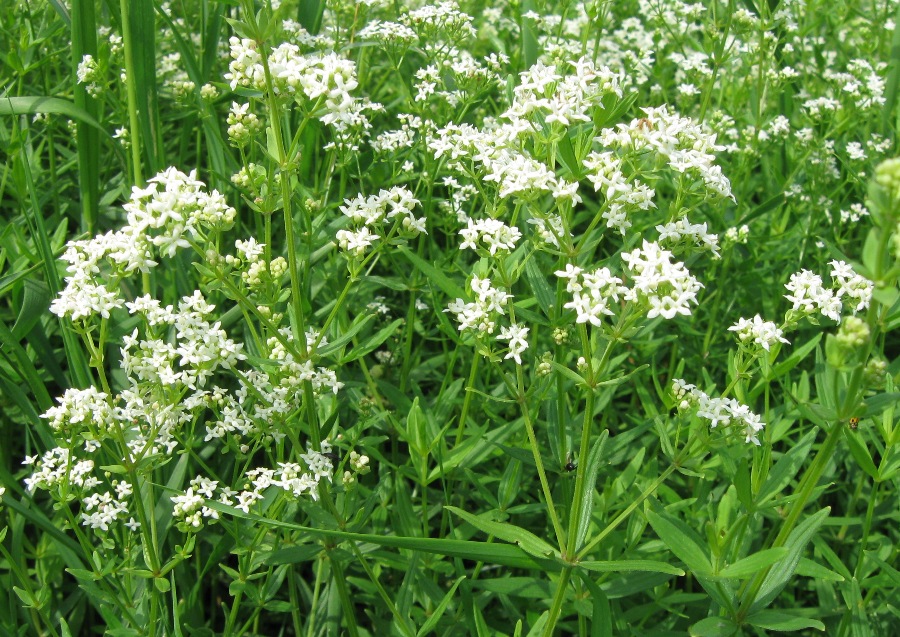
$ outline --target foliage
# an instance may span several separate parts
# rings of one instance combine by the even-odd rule
[[[0,582],[11,595],[0,608],[0,633],[14,635],[228,635],[762,635],[769,631],[824,631],[830,635],[889,635],[900,624],[897,491],[900,478],[897,328],[900,323],[900,162],[896,146],[899,31],[891,1],[794,2],[649,0],[539,3],[204,2],[6,2],[0,9],[5,47],[0,85],[0,207],[0,428]]]

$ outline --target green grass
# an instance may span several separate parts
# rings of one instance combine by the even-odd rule
[[[777,633],[889,636],[900,622],[896,493],[900,476],[898,377],[900,170],[895,166],[899,28],[887,29],[890,3],[851,0],[795,6],[709,1],[693,9],[679,2],[464,4],[432,25],[408,21],[419,40],[383,42],[363,29],[417,15],[401,4],[281,2],[92,2],[3,4],[0,86],[0,573],[0,633],[14,635],[305,635],[759,635]],[[130,302],[145,294],[182,317],[169,323],[120,306],[75,322],[48,309],[73,282],[63,257],[74,245],[143,221],[142,213],[156,217],[126,244],[144,245],[158,265],[128,273],[108,255],[86,274]],[[678,218],[718,237],[721,259],[687,240],[665,245],[702,286],[685,314],[652,317],[628,256]],[[582,55],[621,74],[581,119],[554,120],[547,104],[528,104],[525,72],[537,62],[557,69],[543,96],[552,101]],[[610,131],[654,139],[665,119],[641,109],[663,106],[705,128],[686,131],[698,150],[715,133],[714,165],[731,181],[731,198],[704,183],[705,169],[680,170],[663,151],[632,149]],[[872,301],[855,313],[846,290],[840,320],[792,311],[785,283],[804,268],[830,286],[834,259],[875,284]],[[599,325],[583,321],[563,270],[606,268],[637,296],[610,295]],[[616,201],[591,153],[610,151],[626,182],[654,189],[651,208],[624,203],[631,226],[620,232],[607,220]],[[129,197],[170,165],[203,181],[204,214],[235,207],[227,223],[203,216],[183,193]],[[72,460],[60,486],[29,491],[26,482],[54,447],[93,463],[96,485],[80,488]],[[354,65],[328,88],[357,109],[371,127],[338,127],[328,116],[347,112],[306,90],[338,64]],[[230,37],[253,38],[261,67],[248,85],[229,86]],[[476,302],[483,281],[512,297],[486,313],[489,330],[460,329],[459,305]],[[579,186],[576,205],[540,187],[517,191],[516,180],[531,169]],[[790,341],[755,345],[728,328],[757,315]],[[75,388],[107,393],[82,414],[51,417]],[[317,461],[332,465],[316,487],[266,485],[289,466],[309,480]],[[89,527],[107,492],[128,510],[105,529]],[[202,347],[218,348],[220,326],[247,357],[225,366]],[[467,219],[503,224],[461,250]],[[745,414],[710,429],[709,413],[721,399]],[[179,305],[196,291],[214,308],[201,319]],[[765,425],[752,445],[738,424],[752,411]],[[98,62],[93,86],[75,74],[86,53]],[[501,146],[520,164],[507,175],[489,153]],[[495,126],[512,120],[524,124],[513,140],[498,141]],[[342,246],[365,225],[372,242],[357,252]],[[439,149],[456,135],[479,135],[472,148]],[[511,249],[490,249],[513,225],[522,235]],[[528,327],[522,351],[500,330]],[[377,220],[347,213],[358,195]],[[171,448],[140,447],[140,435],[171,441]],[[392,188],[417,204],[377,200]],[[570,88],[586,100],[600,79]],[[675,378],[698,386],[676,396]],[[261,499],[238,506],[255,488]]]

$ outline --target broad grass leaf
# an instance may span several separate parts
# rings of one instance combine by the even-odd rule
[[[507,523],[491,521],[471,514],[456,507],[446,506],[445,509],[455,514],[479,530],[503,540],[518,545],[525,552],[538,558],[559,557],[559,552],[552,546],[534,534],[520,527]]]
[[[427,280],[433,283],[451,298],[460,298],[464,297],[464,291],[440,269],[427,262],[404,246],[398,246],[398,250],[425,276]]]
[[[604,450],[609,437],[609,430],[604,430],[594,442],[589,452],[587,460],[587,466],[579,469],[585,472],[582,487],[582,492],[579,496],[582,503],[578,524],[575,546],[575,551],[582,547],[589,528],[593,509],[593,503],[598,472],[604,456]]]
[[[688,633],[692,637],[728,637],[737,633],[739,627],[730,619],[722,617],[709,617],[698,622],[691,626]]]
[[[578,562],[578,566],[587,570],[597,572],[653,572],[679,576],[685,575],[685,571],[680,568],[664,562],[648,560],[616,560],[614,561],[582,561]]]
[[[536,300],[544,315],[548,317],[551,315],[551,308],[555,303],[555,294],[538,266],[534,255],[527,260],[525,267],[525,277],[529,284],[534,294]]]
[[[423,637],[433,630],[445,612],[452,600],[454,594],[459,586],[466,577],[464,574],[458,578],[444,597],[432,613],[428,620],[421,627],[417,633],[417,637]]]
[[[269,518],[250,513],[244,513],[240,510],[208,499],[205,506],[236,518],[250,520],[272,528],[281,528],[304,532],[313,536],[324,537],[369,543],[385,547],[399,548],[427,553],[519,568],[537,568],[539,564],[521,548],[515,546],[484,542],[448,539],[409,537],[356,533],[331,529],[315,528]],[[554,560],[544,560],[539,563],[544,570],[559,570],[560,566]]]
[[[756,506],[760,506],[779,493],[787,486],[801,468],[810,450],[818,432],[818,428],[814,427],[805,435],[782,456],[771,469],[756,499]]]
[[[397,319],[380,330],[368,339],[362,342],[351,350],[349,354],[340,360],[340,364],[344,364],[358,359],[373,351],[394,334],[399,326],[403,323],[404,319]]]
[[[825,625],[819,620],[780,610],[763,610],[746,618],[747,623],[758,628],[783,632],[788,632],[807,629],[825,630]]]
[[[712,567],[707,550],[699,536],[689,527],[685,523],[664,511],[658,504],[659,511],[647,511],[647,518],[654,530],[660,538],[672,552],[687,565],[688,569],[697,575],[708,576],[712,574]]]
[[[539,600],[544,600],[552,598],[553,592],[552,582],[542,577],[528,577],[513,576],[509,577],[499,577],[482,580],[476,580],[471,583],[473,588],[499,594]]]
[[[375,314],[359,315],[352,325],[337,338],[327,344],[317,349],[317,354],[324,357],[335,353],[352,340],[365,326],[375,318]]]
[[[796,570],[795,574],[807,577],[814,578],[818,580],[840,582],[846,580],[842,575],[821,565],[809,558],[801,558]]]
[[[754,574],[760,570],[769,567],[784,556],[787,552],[786,547],[776,547],[763,550],[739,560],[718,572],[716,576],[722,578],[729,578],[744,579]]]
[[[58,114],[70,119],[78,120],[102,131],[106,134],[105,130],[97,120],[84,109],[77,106],[72,102],[61,98],[41,96],[22,96],[18,97],[0,97],[0,115],[11,115]]]
[[[582,581],[590,593],[593,604],[591,622],[590,637],[613,637],[612,618],[611,610],[609,600],[603,590],[584,572],[579,572]]]
[[[831,507],[826,507],[808,517],[793,530],[784,545],[788,550],[784,557],[774,564],[769,571],[751,606],[751,613],[760,610],[771,604],[793,575],[796,570],[805,547],[818,530],[829,514]]]
[[[809,340],[801,346],[794,348],[790,355],[784,360],[773,367],[771,375],[772,379],[780,378],[796,367],[816,346],[822,338],[823,333],[819,332]]]
[[[861,469],[873,479],[878,479],[878,471],[862,437],[858,431],[853,431],[848,428],[844,428],[844,433],[851,454]]]

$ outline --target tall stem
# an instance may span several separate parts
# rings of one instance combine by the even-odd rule
[[[141,164],[141,150],[135,72],[132,35],[128,8],[129,4],[128,0],[120,0],[120,5],[126,73],[126,89],[129,120],[130,136],[134,183],[140,187],[144,186]]]
[[[521,408],[531,449],[534,457],[544,495],[561,554],[566,554],[566,541],[562,526],[557,514],[538,445],[527,403],[524,390],[524,380],[521,366],[517,366],[517,381],[518,387],[516,395],[516,399]]]
[[[799,493],[797,499],[793,502],[792,507],[771,547],[776,548],[784,545],[800,517],[804,508],[833,454],[844,428],[844,422],[841,420],[834,424],[828,434],[822,446],[801,480]],[[747,590],[737,614],[737,618],[739,623],[745,619],[769,571],[769,567],[758,572]]]

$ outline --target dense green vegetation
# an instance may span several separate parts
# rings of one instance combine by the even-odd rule
[[[895,635],[900,627],[900,406],[897,328],[900,324],[900,161],[896,141],[900,6],[886,0],[650,0],[407,4],[380,1],[13,0],[0,10],[0,356],[0,587],[0,633],[7,635],[213,636],[288,635],[763,635],[773,630],[842,636]]]

